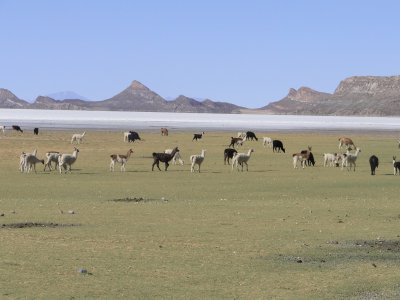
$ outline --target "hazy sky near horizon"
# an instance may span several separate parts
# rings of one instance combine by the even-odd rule
[[[291,87],[296,88],[307,86],[319,91],[332,93],[341,80],[347,77],[359,75],[391,76],[400,74],[400,26],[399,20],[400,1],[341,0],[265,1],[206,0],[198,1],[172,0],[147,1],[125,0],[104,1],[94,0],[37,0],[33,1],[13,0],[0,0],[0,31],[2,39],[0,54],[0,87],[8,89],[22,99],[33,100],[39,95],[70,90],[93,100],[104,100],[122,91],[135,79],[163,97],[173,98],[179,95],[223,101],[254,108],[262,107],[268,103],[283,98]]]

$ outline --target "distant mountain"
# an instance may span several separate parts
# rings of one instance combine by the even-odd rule
[[[291,114],[314,115],[348,115],[383,116],[400,116],[400,76],[354,76],[341,81],[333,94],[324,93],[315,91],[309,88],[301,88],[298,90],[291,89],[286,97],[276,102],[271,103],[259,109],[265,113],[274,114]]]
[[[45,109],[76,110],[130,111],[179,112],[208,113],[246,113],[279,114],[326,115],[354,115],[377,116],[400,116],[400,76],[354,76],[341,81],[333,94],[320,92],[307,87],[302,87],[298,89],[290,89],[287,95],[283,99],[269,104],[259,109],[252,110],[225,102],[217,102],[207,99],[201,101],[181,95],[175,99],[168,101],[139,82],[135,80],[125,89],[116,95],[108,99],[100,101],[89,101],[77,99],[71,99],[57,100],[48,96],[40,96],[32,103],[20,99],[7,89],[0,89],[0,108],[22,108]]]
[[[46,95],[46,96],[56,100],[74,99],[85,100],[85,101],[90,100],[85,97],[78,94],[72,91],[60,91],[62,92],[51,93]]]
[[[28,102],[21,99],[20,99],[7,89],[0,88],[0,107],[3,108],[25,108],[30,105],[29,104]]]

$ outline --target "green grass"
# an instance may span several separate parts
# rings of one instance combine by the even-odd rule
[[[342,171],[338,168],[323,168],[322,153],[337,151],[338,133],[272,133],[264,134],[283,140],[287,154],[274,154],[271,149],[263,149],[261,142],[248,142],[242,149],[255,148],[253,156],[249,162],[249,172],[231,172],[231,167],[223,165],[223,150],[230,141],[231,132],[208,132],[201,141],[192,142],[190,133],[172,131],[168,137],[161,137],[158,132],[142,132],[145,141],[132,144],[123,143],[122,132],[87,131],[84,143],[79,146],[79,156],[71,174],[44,172],[38,164],[38,174],[22,174],[18,172],[19,153],[37,148],[39,158],[49,149],[71,153],[73,148],[69,142],[72,131],[43,132],[37,137],[13,133],[1,138],[0,194],[0,224],[35,222],[81,225],[72,227],[8,229],[0,227],[0,299],[134,298],[139,299],[283,299],[398,298],[400,294],[399,226],[400,222],[399,177],[393,176],[391,157],[397,153],[396,135],[391,133],[349,134],[361,149],[356,172]],[[171,165],[168,172],[151,171],[151,154],[178,145],[186,163],[184,167]],[[293,171],[291,154],[306,148],[312,144],[317,166]],[[127,165],[125,173],[119,172],[119,164],[114,173],[109,172],[109,154],[126,153],[130,146],[135,151]],[[208,149],[201,173],[190,173],[189,155],[200,153],[202,148]],[[381,159],[376,177],[370,175],[368,159],[373,153]],[[116,199],[141,197],[146,200],[138,203],[112,201]],[[92,275],[78,274],[80,268],[86,268]],[[75,214],[68,214],[67,210],[74,210]]]

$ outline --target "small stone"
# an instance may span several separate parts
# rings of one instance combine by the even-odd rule
[[[5,215],[4,213],[0,213],[1,218],[2,216],[6,216]]]
[[[69,210],[68,213],[70,214],[74,214],[76,213],[72,210]]]
[[[78,273],[83,274],[87,274],[88,273],[87,269],[81,268],[78,270]]]

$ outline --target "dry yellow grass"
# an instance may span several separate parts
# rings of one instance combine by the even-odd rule
[[[39,158],[49,149],[72,153],[70,141],[71,131],[43,131],[39,136],[11,134],[0,138],[0,179],[1,185],[0,208],[0,224],[32,222],[81,225],[72,227],[0,228],[0,298],[70,299],[74,298],[245,299],[398,298],[400,203],[397,198],[400,178],[392,175],[391,157],[397,153],[396,136],[391,133],[349,134],[362,150],[355,173],[322,167],[322,153],[337,151],[337,133],[292,133],[274,132],[266,135],[283,140],[287,154],[274,154],[271,149],[263,149],[261,142],[248,142],[242,149],[255,148],[247,172],[231,172],[231,167],[223,165],[223,151],[233,134],[228,132],[207,132],[202,141],[192,142],[190,133],[170,131],[170,137],[161,137],[158,130],[140,133],[145,141],[125,144],[121,132],[88,131],[71,175],[43,171],[40,165],[37,174],[21,174],[18,170],[19,153],[37,148]],[[168,172],[151,171],[151,153],[178,146],[186,162],[184,167],[171,165]],[[317,166],[293,171],[291,154],[306,148],[312,144]],[[109,155],[115,153],[125,154],[130,147],[135,151],[126,167],[127,172],[109,172]],[[207,150],[201,173],[190,173],[189,155],[200,153],[203,148]],[[381,158],[376,177],[370,175],[368,159],[372,153]],[[112,201],[126,198],[135,199],[139,202]],[[91,274],[84,275],[77,271],[83,267]]]

